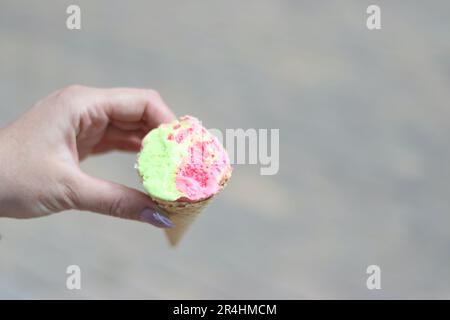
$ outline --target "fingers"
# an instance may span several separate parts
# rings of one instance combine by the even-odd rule
[[[96,104],[104,109],[111,120],[123,124],[125,122],[142,122],[150,128],[156,128],[159,124],[169,122],[173,120],[175,116],[156,91],[146,89],[124,88],[112,88],[110,89],[94,89],[94,92],[97,97]]]
[[[141,89],[123,88],[103,89],[78,86],[71,86],[60,91],[57,95],[59,99],[71,101],[70,105],[79,111],[79,116],[74,122],[77,127],[77,142],[83,140],[90,151],[94,145],[94,152],[103,152],[115,149],[130,151],[139,151],[141,140],[148,130],[173,120],[175,116],[156,91]],[[155,206],[150,197],[139,191],[122,185],[94,178],[78,171],[69,190],[73,190],[73,209],[86,210],[121,218],[149,223],[158,227],[167,228],[173,226],[171,220]],[[84,134],[83,139],[79,137]]]
[[[65,109],[76,112],[69,112],[70,119],[69,123],[73,124],[77,140],[80,160],[92,152],[100,153],[112,150],[130,151],[135,152],[139,150],[140,144],[138,138],[142,139],[144,135],[136,136],[135,132],[141,129],[144,134],[163,123],[171,122],[175,116],[156,91],[147,89],[125,88],[119,88],[103,89],[73,85],[58,91],[54,95],[59,101],[55,105],[67,104],[73,107]],[[134,131],[126,133],[121,132],[120,136],[114,132],[105,134],[104,129],[110,125],[123,131]]]
[[[111,120],[110,123],[119,129],[128,131],[129,130],[142,130],[146,132],[150,131],[150,127],[143,121],[142,120],[138,122],[131,122],[116,120]]]
[[[137,153],[140,149],[140,141],[136,141],[135,139],[131,138],[126,140],[121,141],[107,142],[101,143],[95,146],[93,150],[90,152],[93,154],[100,154],[115,150],[118,151],[128,152],[132,152]]]
[[[143,193],[125,186],[107,181],[101,180],[87,175],[81,172],[77,178],[77,185],[74,189],[76,193],[75,209],[91,211],[107,215],[125,219],[149,223],[157,227],[164,228],[169,228],[173,226],[172,222],[164,213],[160,212],[150,198]]]
[[[141,129],[133,130],[124,130],[120,129],[113,125],[107,126],[107,128],[100,142],[96,145],[92,151],[94,153],[101,153],[106,152],[112,150],[118,150],[123,151],[136,152],[140,150],[142,138],[146,135],[147,132]]]

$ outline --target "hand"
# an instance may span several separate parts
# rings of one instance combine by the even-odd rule
[[[54,93],[40,101],[32,108],[14,123],[0,130],[0,217],[27,218],[39,217],[70,209],[86,210],[122,218],[147,222],[159,227],[171,227],[172,223],[168,217],[156,211],[154,204],[146,194],[122,185],[98,179],[88,175],[80,169],[79,162],[89,155],[115,150],[138,152],[140,147],[141,140],[150,129],[157,127],[160,123],[169,122],[174,119],[174,115],[162,100],[158,93],[152,90],[121,88],[101,89],[78,86],[70,86]]]

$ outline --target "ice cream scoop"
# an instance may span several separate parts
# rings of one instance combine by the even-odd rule
[[[229,158],[227,153],[218,139],[202,126],[199,120],[191,116],[185,116],[170,123],[162,124],[157,128],[149,132],[142,141],[142,147],[137,159],[137,168],[142,180],[144,188],[156,203],[167,212],[175,223],[175,227],[167,231],[171,242],[178,242],[187,227],[181,228],[176,222],[182,216],[183,226],[192,217],[196,216],[211,198],[221,191],[231,175],[232,170]],[[170,234],[177,236],[171,239]]]

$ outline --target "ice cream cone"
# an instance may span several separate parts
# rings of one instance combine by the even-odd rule
[[[156,198],[152,198],[155,203],[168,215],[174,224],[174,227],[165,230],[166,236],[171,246],[175,247],[179,243],[186,232],[198,216],[205,208],[208,204],[212,202],[216,195],[202,201],[195,202],[173,201],[166,201]],[[223,190],[227,181],[223,181],[221,190]]]
[[[180,202],[172,202],[154,200],[158,205],[170,218],[175,226],[169,229],[165,229],[166,236],[170,244],[175,247],[180,241],[185,233],[189,228],[196,218],[203,210],[211,200],[212,198],[206,200],[194,203]]]
[[[201,212],[224,187],[231,176],[232,169],[228,155],[219,140],[204,128],[196,117],[185,116],[168,124],[163,124],[149,132],[143,140],[141,150],[138,156],[136,167],[146,192],[160,208],[162,212],[167,214],[174,224],[172,228],[165,230],[168,240],[172,246],[176,246],[192,223]]]

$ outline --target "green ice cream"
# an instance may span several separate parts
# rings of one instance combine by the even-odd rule
[[[177,190],[174,176],[179,164],[183,158],[187,156],[188,152],[187,148],[180,144],[174,143],[167,138],[173,131],[172,126],[166,125],[162,125],[156,130],[152,130],[145,138],[142,143],[142,149],[138,158],[138,167],[139,173],[143,179],[143,185],[147,192],[158,198],[166,200],[173,201],[184,195]]]
[[[231,175],[231,167],[227,153],[217,138],[207,131],[195,117],[185,116],[170,123],[161,125],[147,134],[142,143],[141,151],[138,157],[137,168],[142,179],[144,188],[151,197],[167,201],[175,201],[182,199],[189,201],[199,201],[209,198],[221,190],[224,183]]]

